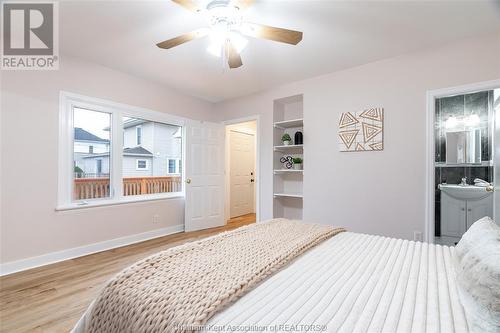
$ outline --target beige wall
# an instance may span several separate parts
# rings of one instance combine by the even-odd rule
[[[406,55],[290,84],[254,95],[217,104],[216,109],[221,119],[227,120],[260,113],[261,117],[261,219],[272,218],[272,108],[274,99],[304,93],[304,220],[344,226],[353,231],[413,239],[413,231],[424,231],[425,187],[425,130],[426,92],[430,90],[496,79],[500,78],[500,34],[492,35],[463,41],[426,51]],[[356,111],[370,107],[385,107],[385,147],[383,152],[343,153],[338,152],[337,125],[339,113],[349,111]]]
[[[62,55],[60,71],[2,71],[1,76],[1,178],[1,189],[0,262],[4,263],[98,242],[141,233],[170,226],[183,225],[184,199],[174,199],[61,212],[55,212],[57,193],[59,91],[63,90],[190,118],[209,120],[213,114],[212,104],[181,94],[159,85],[103,67],[67,57]],[[152,218],[156,214],[160,215],[160,222],[153,225]]]

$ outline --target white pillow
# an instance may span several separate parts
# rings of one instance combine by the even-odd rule
[[[462,237],[455,249],[455,268],[461,301],[464,307],[471,332],[500,332],[500,227],[489,218],[485,217],[474,223]]]

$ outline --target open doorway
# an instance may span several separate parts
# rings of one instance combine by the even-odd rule
[[[257,141],[257,120],[250,120],[226,125],[226,154],[225,158],[226,168],[226,192],[225,209],[226,223],[244,225],[256,222],[257,202]]]
[[[499,153],[500,141],[498,140],[499,128],[500,97],[499,80],[433,91],[428,92],[428,125],[428,170],[427,184],[428,193],[426,233],[428,242],[444,245],[454,246],[473,223],[486,216],[493,218],[499,223],[497,206],[500,201],[497,191],[499,182],[498,171]]]

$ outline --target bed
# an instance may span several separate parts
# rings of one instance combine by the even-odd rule
[[[500,296],[496,294],[486,300],[482,308],[464,301],[464,283],[456,273],[461,269],[471,269],[459,263],[468,255],[477,235],[472,235],[457,252],[456,248],[351,232],[341,232],[306,251],[275,273],[266,278],[209,318],[198,330],[205,332],[399,332],[498,332],[500,328],[498,317]],[[73,333],[89,332],[89,310],[75,326]],[[500,282],[494,279],[499,270],[493,270],[493,284]],[[491,285],[479,292],[491,293]],[[491,229],[491,221],[483,223]],[[495,251],[498,260],[498,247]]]

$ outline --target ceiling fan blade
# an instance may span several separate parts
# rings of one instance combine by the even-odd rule
[[[264,25],[252,23],[245,23],[246,27],[242,28],[242,33],[248,36],[258,38],[266,39],[274,41],[296,45],[302,40],[303,34],[302,32],[298,31],[280,28]]]
[[[195,12],[197,12],[201,11],[201,8],[196,5],[192,0],[171,0],[174,2],[188,10]]]
[[[179,36],[156,44],[159,48],[165,49],[169,49],[182,44],[198,38],[201,38],[207,35],[208,33],[207,29],[203,28],[202,29],[198,29],[192,32],[184,34]]]
[[[227,42],[226,47],[227,47],[228,57],[228,62],[229,66],[231,69],[240,67],[243,65],[242,62],[240,54],[239,54],[234,46],[231,42]]]
[[[255,0],[235,0],[231,3],[236,7],[243,11],[247,9],[252,5],[253,5],[254,1]]]

